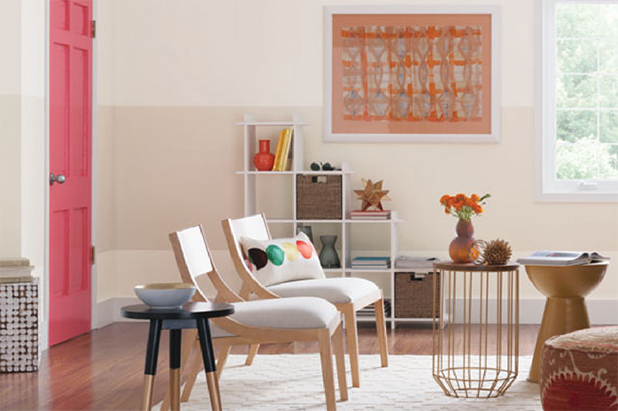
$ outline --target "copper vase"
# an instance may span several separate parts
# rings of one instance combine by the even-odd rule
[[[475,241],[473,237],[474,229],[471,222],[459,219],[456,228],[457,237],[452,240],[449,247],[449,254],[452,260],[456,263],[471,263],[472,259],[469,255],[469,251]]]

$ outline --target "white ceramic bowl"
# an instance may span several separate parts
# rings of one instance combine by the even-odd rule
[[[139,299],[150,307],[159,309],[164,308],[178,308],[190,300],[196,291],[194,286],[186,283],[153,283],[151,284],[139,285],[134,287],[134,291]]]

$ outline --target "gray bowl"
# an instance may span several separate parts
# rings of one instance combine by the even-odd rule
[[[134,292],[140,300],[152,308],[163,309],[178,308],[190,300],[194,294],[196,290],[193,285],[185,283],[153,283],[151,284],[139,285],[134,287]]]

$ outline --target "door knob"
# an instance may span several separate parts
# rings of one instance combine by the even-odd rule
[[[55,176],[52,172],[50,175],[50,184],[52,187],[54,183],[62,184],[65,183],[66,179],[66,177],[62,174],[57,175],[59,176]]]

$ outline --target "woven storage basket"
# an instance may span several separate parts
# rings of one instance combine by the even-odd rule
[[[424,278],[417,276],[412,272],[404,272],[400,273],[395,273],[395,318],[432,318],[433,304],[433,283],[434,273],[429,273],[425,274]],[[438,282],[436,307],[437,317],[440,316],[439,298],[440,292],[440,285]],[[439,282],[439,273],[436,278]]]
[[[342,179],[340,175],[297,175],[296,184],[296,197],[297,219],[307,220],[316,219],[342,219]]]

